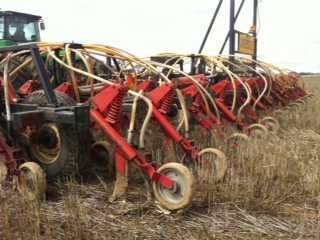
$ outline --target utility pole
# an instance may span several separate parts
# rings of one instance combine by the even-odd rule
[[[208,37],[212,29],[212,27],[220,10],[221,6],[223,2],[223,0],[220,0],[217,6],[214,14],[208,28],[202,43],[198,52],[200,54],[201,54],[206,43]]]
[[[223,52],[226,46],[230,36],[230,33],[229,30],[226,36],[222,46],[219,53],[220,55],[224,53]],[[234,20],[234,24],[235,24],[239,16],[245,2],[245,0],[242,0],[235,16]]]
[[[235,46],[235,25],[234,27],[235,21],[235,0],[230,0],[230,23],[229,30],[230,34],[229,43],[229,53],[230,57],[229,58],[230,62],[234,62]],[[232,68],[231,65],[230,68]]]
[[[253,25],[252,34],[255,39],[255,47],[253,56],[253,60],[256,61],[257,59],[257,41],[258,43],[257,38],[257,16],[258,12],[257,14],[258,8],[258,0],[254,0],[253,15]]]

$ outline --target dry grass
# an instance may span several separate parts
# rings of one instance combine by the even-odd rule
[[[228,151],[229,165],[229,170],[225,179],[219,184],[199,187],[193,207],[183,212],[166,214],[157,208],[156,204],[148,200],[144,186],[132,186],[126,201],[119,201],[111,204],[107,200],[112,190],[111,184],[103,184],[99,181],[80,184],[70,181],[66,184],[62,184],[49,195],[47,201],[40,204],[26,201],[22,199],[8,186],[0,191],[0,239],[163,239],[320,239],[320,233],[320,203],[320,111],[320,78],[305,78],[306,84],[316,95],[309,103],[295,111],[288,111],[277,115],[282,127],[280,132],[276,135],[269,135],[266,139],[251,141],[239,151]]]

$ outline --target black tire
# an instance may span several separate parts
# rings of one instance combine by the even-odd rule
[[[37,90],[39,91],[35,91],[28,95],[23,101],[24,103],[31,104],[37,104],[41,106],[46,106],[48,103],[45,95],[43,90]],[[58,104],[61,106],[72,106],[76,105],[76,103],[74,99],[63,93],[56,91],[55,90],[55,95],[57,99]]]
[[[46,172],[48,180],[51,181],[55,180],[60,177],[75,176],[84,165],[84,163],[80,163],[80,148],[76,136],[76,131],[68,125],[64,125],[60,124],[47,122],[43,124],[31,135],[28,147],[28,152],[32,160],[40,164],[40,165]],[[47,103],[47,100],[43,91],[43,89],[32,93],[25,98],[23,103],[33,104],[37,104],[44,107]],[[50,155],[51,148],[44,145],[47,143],[43,143],[43,135],[48,136],[48,132],[53,130],[57,139],[59,139],[56,148],[61,149],[54,155]],[[65,94],[56,91],[55,93],[59,106],[69,106],[76,105],[74,100]],[[44,157],[44,151],[40,152],[40,147],[46,149],[48,154],[51,158]],[[47,159],[54,159],[54,161],[50,161]],[[51,140],[46,142],[52,142]]]

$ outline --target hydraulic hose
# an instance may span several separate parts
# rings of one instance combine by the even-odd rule
[[[11,111],[10,107],[9,92],[8,84],[9,78],[8,80],[9,76],[8,77],[9,73],[9,63],[11,59],[11,53],[9,53],[6,59],[6,61],[4,67],[4,80],[3,78],[4,86],[4,93],[5,103],[6,115],[6,119],[7,121],[11,121]]]
[[[136,114],[137,109],[138,101],[143,91],[141,89],[138,94],[138,96],[135,96],[134,99],[131,112],[130,124],[129,125],[127,141],[130,144],[132,144],[133,130],[134,130]]]
[[[77,79],[75,73],[72,69],[69,69],[70,74],[74,92],[75,94],[75,99],[78,104],[80,101],[80,95],[78,87]],[[70,47],[69,49],[70,44],[66,44],[65,49],[66,56],[67,62],[70,67],[73,67],[73,63],[71,58],[71,54]]]

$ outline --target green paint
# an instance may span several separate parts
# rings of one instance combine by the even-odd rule
[[[11,46],[17,44],[15,42],[10,40],[0,39],[0,49],[2,47],[6,47]]]
[[[35,42],[40,41],[40,26],[39,24],[42,20],[41,16],[32,15],[19,12],[9,11],[0,11],[0,47],[6,47],[14,45],[21,43]]]

